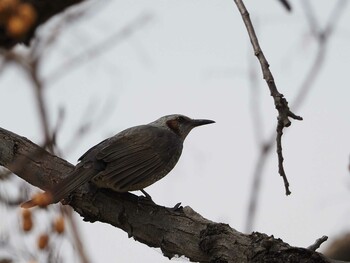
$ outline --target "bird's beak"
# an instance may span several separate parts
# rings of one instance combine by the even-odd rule
[[[194,127],[210,124],[214,123],[216,122],[212,120],[200,119],[195,119],[193,120],[192,121],[192,126]]]

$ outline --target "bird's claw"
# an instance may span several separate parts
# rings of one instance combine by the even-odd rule
[[[156,204],[153,200],[151,196],[145,191],[144,190],[140,190],[143,194],[145,196],[139,196],[139,200],[146,203],[150,203],[155,205]]]
[[[144,190],[142,189],[143,190],[139,190],[144,194],[144,198],[147,199],[151,200],[153,203],[153,200],[151,196]]]
[[[166,209],[172,212],[175,212],[179,210],[180,209],[182,209],[181,202],[177,203],[174,207],[170,208],[168,208]]]

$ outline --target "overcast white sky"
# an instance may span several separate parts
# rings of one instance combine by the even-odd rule
[[[46,97],[52,128],[57,120],[59,107],[64,107],[66,115],[58,141],[61,150],[70,149],[65,156],[73,164],[83,152],[103,139],[131,126],[150,122],[165,114],[181,113],[194,118],[206,118],[215,120],[216,124],[195,129],[188,137],[179,163],[167,177],[147,189],[157,203],[168,206],[181,202],[213,221],[223,222],[240,231],[244,231],[252,175],[258,154],[253,128],[258,129],[262,138],[268,138],[275,127],[277,114],[253,53],[241,18],[233,1],[149,0],[145,1],[109,1],[96,7],[97,13],[65,28],[56,45],[46,54],[41,77],[46,78],[66,60],[105,38],[142,15],[151,15],[151,21],[102,55],[74,68],[68,68],[64,76],[47,85]],[[348,117],[350,110],[348,81],[350,50],[350,15],[347,7],[338,23],[328,47],[324,65],[304,105],[295,112],[303,117],[305,121],[293,123],[283,137],[285,167],[291,186],[292,195],[286,198],[282,180],[278,174],[276,153],[270,156],[265,167],[258,212],[254,230],[274,235],[295,246],[308,246],[324,234],[332,239],[342,232],[350,229],[349,216],[350,183],[348,170],[350,122]],[[256,1],[244,1],[256,25],[261,46],[270,64],[278,89],[292,102],[316,54],[317,44],[310,32],[300,1],[292,1],[293,13],[287,13],[276,0]],[[40,143],[43,139],[30,84],[20,70],[12,67],[0,76],[0,87],[2,96],[0,126]],[[158,250],[149,248],[128,238],[126,233],[102,223],[86,223],[78,216],[89,255],[93,262],[169,262]],[[336,1],[314,0],[311,3],[320,26],[324,26]],[[98,119],[93,130],[71,147],[72,134],[81,122],[89,118]],[[258,101],[262,127],[253,126],[251,110],[252,98]],[[257,69],[258,84],[252,92],[248,71],[252,65]],[[50,25],[46,25],[40,32],[46,34]]]

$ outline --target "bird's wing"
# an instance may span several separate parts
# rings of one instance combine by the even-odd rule
[[[106,143],[106,141],[110,140],[108,139],[110,138],[106,139],[102,141],[96,145],[91,148],[82,155],[78,160],[79,161],[83,160],[83,159],[93,151],[102,145]]]
[[[150,126],[141,126],[123,135],[111,140],[102,147],[100,149],[96,155],[96,158],[106,163],[106,168],[98,176],[97,180],[101,180],[102,184],[120,192],[124,192],[134,190],[140,190],[158,180],[174,167],[167,166],[179,149],[179,140],[176,135],[166,130]]]
[[[102,181],[103,185],[120,192],[136,190],[140,190],[158,180],[173,168],[182,150],[182,143],[178,137],[173,133],[166,130],[150,126],[139,126],[124,131],[115,136],[105,140],[88,150],[79,160],[81,161],[69,175],[56,185],[54,185],[50,191],[46,192],[46,196],[50,197],[47,204],[58,202],[67,196],[81,185],[97,177]],[[27,208],[38,205],[31,200],[22,205]]]

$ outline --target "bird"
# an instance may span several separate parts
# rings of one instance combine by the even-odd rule
[[[73,171],[49,190],[43,193],[44,201],[39,202],[34,198],[22,204],[22,208],[30,208],[39,205],[45,206],[51,204],[56,203],[66,198],[79,187],[87,182],[91,182],[99,188],[107,188],[120,193],[139,190],[146,194],[143,189],[161,179],[165,176],[175,167],[182,153],[184,140],[193,128],[204,125],[215,123],[213,120],[201,119],[192,119],[184,115],[178,114],[173,114],[164,116],[148,124],[132,127],[124,130],[92,147],[79,158],[78,162]]]

